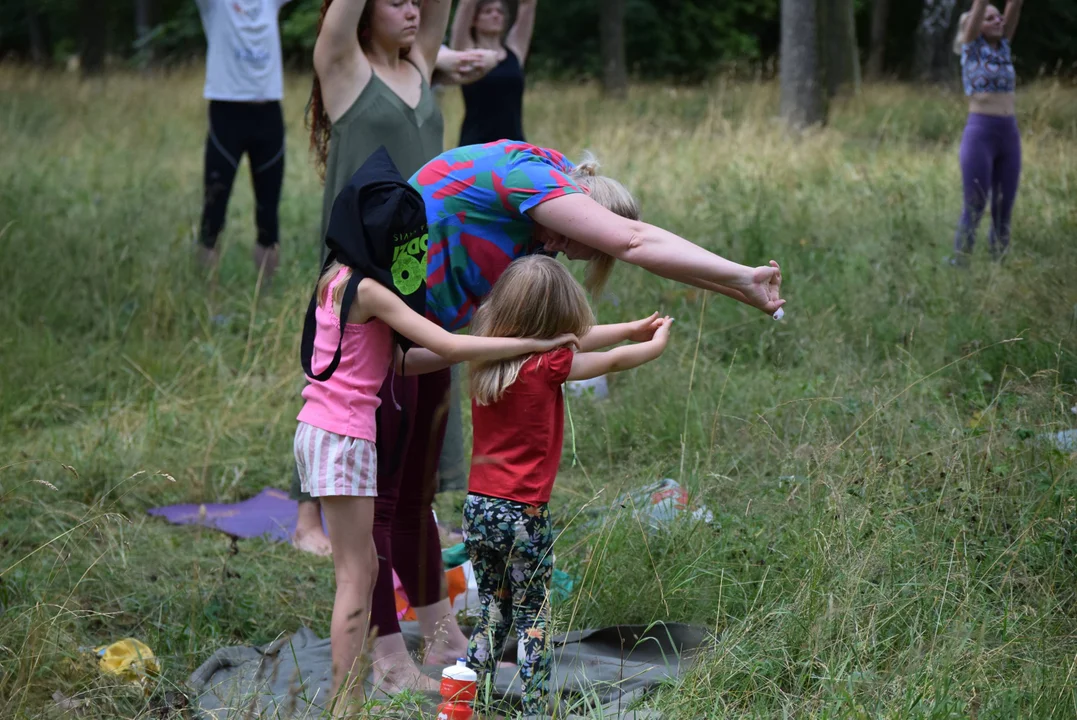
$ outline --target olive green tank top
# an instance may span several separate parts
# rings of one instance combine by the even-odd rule
[[[370,80],[352,105],[332,126],[327,157],[321,230],[322,252],[324,257],[324,238],[333,203],[338,193],[373,152],[384,145],[401,175],[407,180],[424,165],[443,151],[443,117],[428,82],[423,78],[419,101],[414,110],[374,73]]]

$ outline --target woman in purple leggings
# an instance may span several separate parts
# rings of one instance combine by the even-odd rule
[[[964,207],[954,239],[954,264],[965,264],[973,246],[977,227],[990,196],[992,223],[989,246],[992,257],[999,260],[1009,250],[1011,215],[1019,183],[1021,164],[1021,142],[1015,115],[1015,76],[1010,46],[1018,21],[1022,0],[1008,0],[1003,14],[986,0],[973,0],[972,9],[962,15],[954,48],[961,56],[962,76],[965,94],[969,97],[969,113],[960,148],[960,163],[963,181]]]

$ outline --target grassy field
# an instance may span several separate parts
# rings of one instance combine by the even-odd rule
[[[1077,474],[1075,458],[1038,440],[1041,434],[1077,425],[1077,91],[1044,81],[1019,93],[1025,160],[1011,255],[1003,265],[990,263],[981,244],[967,272],[945,265],[960,201],[957,147],[964,121],[961,97],[926,88],[879,86],[833,108],[829,128],[792,140],[776,122],[777,87],[716,82],[706,89],[635,88],[625,103],[604,102],[593,88],[537,85],[527,95],[528,138],[575,156],[588,147],[639,196],[647,218],[739,262],[781,261],[788,301],[786,322],[624,267],[596,306],[600,321],[630,320],[660,309],[678,319],[671,347],[659,362],[613,379],[608,403],[570,402],[575,431],[555,498],[559,565],[578,578],[574,595],[554,609],[559,627],[674,619],[702,624],[715,632],[714,648],[688,677],[650,700],[670,718],[1072,718],[1077,715]],[[170,502],[237,501],[267,486],[287,487],[302,374],[297,363],[299,331],[315,272],[321,190],[308,159],[302,116],[309,80],[292,76],[287,85],[288,154],[282,214],[283,263],[278,282],[260,294],[249,258],[254,213],[245,167],[234,192],[219,278],[209,283],[190,263],[200,204],[204,108],[198,74],[144,78],[118,75],[90,85],[8,66],[0,74],[0,717],[58,717],[53,692],[86,700],[82,717],[181,717],[179,693],[189,672],[224,644],[267,642],[304,624],[326,634],[332,599],[332,564],[262,540],[234,542],[216,532],[168,526],[145,515],[145,508]],[[666,533],[651,533],[619,506],[586,526],[578,510],[603,506],[622,490],[663,477],[678,479],[716,514],[713,526],[679,523]],[[142,638],[164,661],[163,677],[150,695],[102,676],[81,649],[128,636]],[[443,98],[451,144],[461,115],[459,96]],[[460,495],[440,498],[441,516],[453,517]]]

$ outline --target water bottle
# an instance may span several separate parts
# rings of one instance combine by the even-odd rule
[[[440,693],[443,701],[438,707],[438,714],[435,720],[471,720],[473,716],[472,703],[476,696],[477,688],[477,676],[475,672],[467,667],[464,659],[458,659],[456,664],[446,668],[443,672],[440,687]]]

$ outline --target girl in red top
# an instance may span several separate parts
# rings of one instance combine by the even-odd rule
[[[472,334],[491,337],[551,338],[570,332],[580,338],[580,353],[565,348],[505,361],[472,363],[471,374],[473,402],[473,458],[464,510],[465,543],[474,568],[481,601],[480,616],[469,644],[467,662],[482,677],[492,673],[513,620],[524,657],[519,670],[523,684],[523,715],[547,716],[551,654],[546,632],[549,616],[547,593],[553,570],[553,532],[547,505],[561,458],[564,420],[562,385],[567,380],[582,380],[636,367],[657,358],[667,346],[672,319],[654,316],[631,323],[597,326],[583,290],[565,267],[549,256],[535,255],[514,261],[499,278],[472,320]],[[602,352],[593,351],[627,340],[638,343]]]

